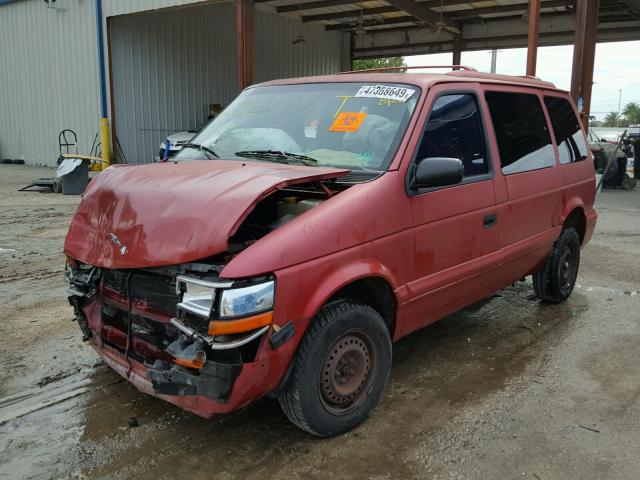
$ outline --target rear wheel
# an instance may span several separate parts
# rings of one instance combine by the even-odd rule
[[[364,304],[348,301],[340,301],[326,306],[313,321],[301,343],[289,380],[279,396],[279,403],[286,416],[299,427],[318,436],[329,437],[347,432],[363,422],[379,401],[390,370],[391,360],[391,339],[387,326],[378,312]]]
[[[575,285],[579,268],[580,254],[580,242],[578,234],[572,226],[565,229],[557,240],[543,268],[539,271],[533,274],[533,284],[536,295],[543,301],[553,303],[560,303],[570,296]]]

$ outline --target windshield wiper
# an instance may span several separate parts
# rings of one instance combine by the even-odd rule
[[[191,143],[192,142],[188,142],[184,144],[183,143],[183,148],[191,148],[206,152],[213,156],[215,158],[220,158],[218,154],[213,150],[201,144]]]
[[[240,157],[260,159],[278,159],[283,160],[287,163],[300,163],[309,166],[316,166],[318,162],[317,159],[305,155],[286,152],[278,150],[249,150],[245,151],[234,152],[236,156]]]

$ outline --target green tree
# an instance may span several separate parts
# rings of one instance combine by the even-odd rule
[[[619,112],[610,112],[605,116],[603,126],[608,127],[617,127],[620,122],[622,118]]]
[[[406,66],[405,62],[403,57],[388,57],[390,58],[368,59],[359,59],[353,60],[352,65],[352,70],[361,70],[382,68],[389,67],[401,67]]]
[[[624,116],[629,125],[640,125],[640,104],[637,102],[630,102],[625,105],[623,112]]]

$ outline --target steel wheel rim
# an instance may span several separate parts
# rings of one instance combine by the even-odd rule
[[[319,372],[318,381],[319,396],[323,406],[328,412],[334,415],[344,415],[358,408],[366,398],[372,384],[377,375],[378,363],[373,341],[367,333],[361,330],[355,330],[346,333],[335,341],[325,355]]]
[[[577,275],[577,256],[570,245],[566,245],[560,258],[559,269],[558,273],[559,281],[562,290],[566,292],[573,288]]]

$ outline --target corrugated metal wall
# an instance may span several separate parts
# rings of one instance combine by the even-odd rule
[[[99,104],[94,1],[69,0],[67,11],[48,9],[42,0],[26,0],[0,6],[0,157],[5,158],[24,158],[28,163],[55,165],[58,151],[58,132],[64,128],[71,128],[77,132],[81,150],[88,152],[98,128]]]
[[[130,15],[111,18],[113,87],[117,135],[129,162],[150,162],[157,155],[160,141],[170,134],[194,127],[207,117],[208,103],[226,103],[233,97],[236,80],[235,57],[235,24],[229,8],[222,9],[216,18],[204,14],[200,8],[168,12]]]
[[[115,17],[111,19],[113,75],[116,127],[119,140],[130,162],[150,162],[157,156],[160,142],[169,134],[193,127],[206,118],[209,103],[219,103],[225,106],[237,95],[236,58],[235,5],[226,3]],[[326,31],[320,26],[308,24],[257,10],[255,22],[256,34],[255,71],[255,82],[277,78],[337,72],[340,68],[342,39],[339,33]],[[299,35],[303,35],[306,43],[292,45]]]

